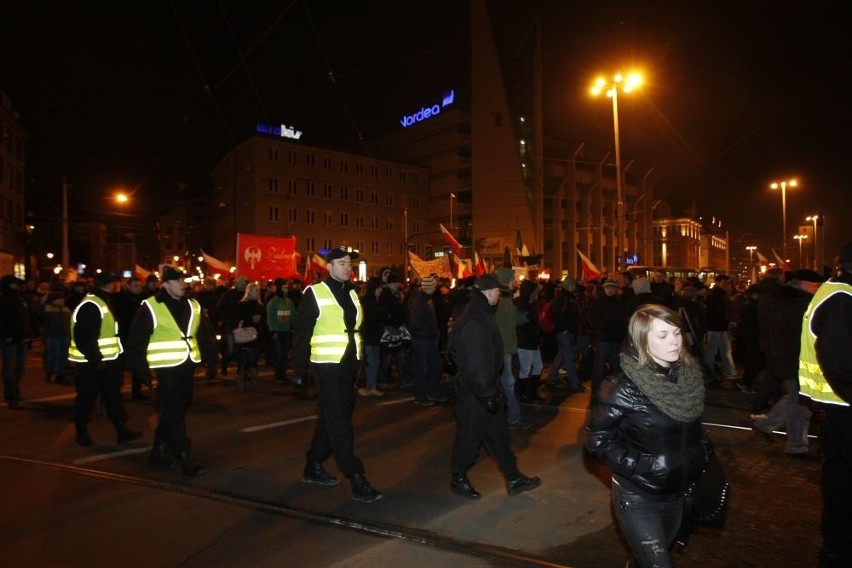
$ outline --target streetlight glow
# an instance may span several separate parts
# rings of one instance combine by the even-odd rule
[[[589,92],[594,96],[599,96],[605,87],[606,93],[612,100],[616,169],[617,201],[617,225],[615,265],[619,270],[626,265],[626,254],[625,239],[626,225],[623,189],[623,172],[621,166],[621,158],[618,113],[618,89],[626,93],[630,93],[642,83],[642,76],[637,72],[632,72],[627,75],[627,79],[620,73],[615,74],[610,81],[603,76],[599,76],[594,82]]]
[[[787,226],[786,203],[786,191],[788,187],[792,188],[797,186],[797,182],[796,178],[791,180],[785,180],[778,182],[772,182],[769,187],[774,190],[781,188],[782,204],[782,229],[783,233],[782,246],[783,250],[782,254],[785,259],[787,258]]]

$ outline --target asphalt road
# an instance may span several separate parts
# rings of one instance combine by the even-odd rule
[[[315,398],[273,382],[270,369],[261,368],[261,393],[240,392],[231,377],[199,385],[187,420],[195,457],[206,472],[195,480],[182,477],[178,469],[154,470],[146,464],[156,418],[151,402],[127,402],[131,425],[146,435],[122,448],[115,445],[115,432],[104,415],[93,416],[90,432],[97,445],[86,449],[75,445],[71,414],[74,387],[44,382],[37,345],[28,363],[22,390],[24,402],[16,411],[0,405],[0,547],[3,567],[270,566],[326,567],[395,566],[561,566],[594,567],[623,566],[630,555],[611,514],[607,470],[583,452],[581,438],[588,406],[588,393],[571,395],[556,388],[549,404],[525,405],[525,417],[534,428],[511,434],[522,472],[543,478],[540,489],[514,497],[507,496],[501,475],[485,451],[469,475],[484,497],[472,503],[449,492],[449,455],[455,425],[450,403],[421,409],[413,404],[410,392],[391,387],[384,398],[359,398],[355,408],[356,452],[366,464],[368,478],[386,497],[366,505],[350,500],[348,482],[329,488],[302,484],[301,471],[315,420]],[[771,444],[747,428],[751,396],[733,390],[708,390],[705,419],[732,485],[732,502],[725,529],[698,528],[686,550],[676,554],[678,566],[814,566],[819,553],[819,462],[795,460],[785,456],[781,434]]]

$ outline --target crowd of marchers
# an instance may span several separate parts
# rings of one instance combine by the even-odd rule
[[[720,274],[710,283],[694,278],[668,280],[661,270],[648,279],[626,272],[586,282],[567,276],[559,282],[519,279],[509,267],[455,282],[429,274],[407,282],[390,268],[364,282],[353,282],[351,263],[358,255],[342,247],[328,253],[328,276],[315,282],[281,278],[259,284],[244,278],[191,282],[178,270],[167,266],[161,277],[120,279],[106,272],[73,284],[24,282],[9,274],[0,278],[0,333],[4,397],[10,409],[21,405],[20,381],[32,342],[41,340],[45,380],[76,385],[73,417],[80,446],[93,445],[87,428],[95,401],[100,397],[121,445],[143,436],[129,424],[120,390],[126,373],[131,377],[131,399],[145,401],[153,391],[159,419],[149,463],[166,469],[177,459],[184,475],[194,477],[204,469],[191,458],[185,413],[191,404],[197,366],[205,369],[201,381],[227,380],[232,369],[240,390],[259,391],[260,361],[274,370],[274,380],[301,393],[313,387],[319,416],[302,478],[305,483],[334,486],[340,481],[322,465],[331,456],[351,483],[353,499],[369,503],[383,497],[366,479],[364,464],[355,455],[351,413],[356,397],[382,397],[391,389],[412,390],[414,405],[424,408],[453,401],[457,426],[450,467],[450,490],[470,500],[481,497],[469,476],[483,444],[503,472],[509,496],[538,488],[541,479],[521,473],[510,445],[510,431],[529,430],[523,405],[545,404],[557,389],[569,394],[591,391],[585,447],[612,468],[612,497],[617,519],[637,565],[671,565],[669,550],[682,526],[684,492],[704,467],[702,420],[705,388],[739,389],[753,398],[753,430],[768,438],[784,426],[788,456],[799,459],[821,459],[809,444],[809,422],[815,413],[828,420],[832,438],[820,440],[826,461],[823,565],[848,557],[849,521],[838,514],[850,501],[849,370],[846,339],[850,333],[852,244],[841,249],[837,273],[829,282],[815,271],[769,269],[755,283]]]

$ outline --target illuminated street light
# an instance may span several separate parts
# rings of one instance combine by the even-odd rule
[[[797,186],[797,180],[794,179],[790,180],[785,180],[778,182],[772,182],[769,187],[774,190],[779,188],[781,189],[782,203],[782,224],[783,228],[782,255],[785,260],[787,259],[787,227],[786,204],[786,191],[787,187],[793,188]]]
[[[116,193],[115,198],[116,202],[121,203],[119,204],[124,204],[129,202],[129,197],[126,193],[119,191],[120,192]]]
[[[751,280],[753,284],[757,280],[755,267],[753,259],[754,251],[758,248],[754,245],[750,245],[745,247],[749,251],[750,257],[750,266]]]
[[[801,267],[803,266],[802,257],[802,242],[808,238],[808,234],[796,234],[793,238],[799,241],[799,266]]]
[[[813,269],[818,273],[822,273],[823,267],[823,260],[822,249],[818,249],[817,244],[824,246],[824,241],[818,237],[818,220],[822,226],[824,223],[824,215],[818,213],[807,217],[806,216],[806,221],[810,221],[813,223],[814,235],[813,247],[814,255]]]
[[[624,217],[623,173],[621,169],[620,143],[618,113],[618,90],[628,94],[641,85],[643,80],[642,76],[636,72],[625,76],[619,73],[608,79],[602,76],[597,78],[590,90],[591,96],[599,96],[602,92],[612,99],[615,151],[617,195],[617,217],[616,221],[617,231],[617,253],[616,258],[621,259],[621,263],[616,263],[619,269],[623,269],[626,265],[626,250],[625,243],[626,221]]]

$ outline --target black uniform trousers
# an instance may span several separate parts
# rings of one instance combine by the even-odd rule
[[[78,432],[85,432],[94,405],[99,396],[103,402],[108,418],[117,429],[123,428],[127,421],[127,417],[121,390],[123,378],[123,365],[120,359],[103,362],[100,367],[96,364],[86,362],[77,364],[77,370],[75,380],[77,394],[74,407],[74,419]]]
[[[507,479],[515,479],[518,475],[516,455],[510,449],[510,437],[505,409],[501,408],[495,415],[487,414],[485,404],[470,392],[456,387],[456,408],[457,428],[453,444],[451,461],[452,473],[466,473],[475,461],[480,445],[484,443],[488,451],[498,462]]]
[[[824,568],[831,567],[852,566],[852,407],[825,404],[826,420],[821,433],[820,441],[824,451],[824,459],[821,482],[823,495],[823,510],[821,526],[823,538],[823,546],[820,566]]]
[[[310,447],[305,455],[308,463],[321,463],[333,454],[338,467],[343,474],[350,478],[356,473],[364,474],[364,465],[354,454],[354,430],[352,422],[352,413],[354,406],[354,386],[355,374],[359,363],[350,346],[340,363],[313,363],[318,399],[318,418]]]
[[[159,416],[159,422],[155,432],[154,447],[162,445],[169,451],[176,455],[189,450],[191,446],[191,440],[187,437],[185,415],[192,402],[194,386],[194,372],[197,364],[188,359],[176,367],[165,367],[156,369],[158,381],[156,405]]]

